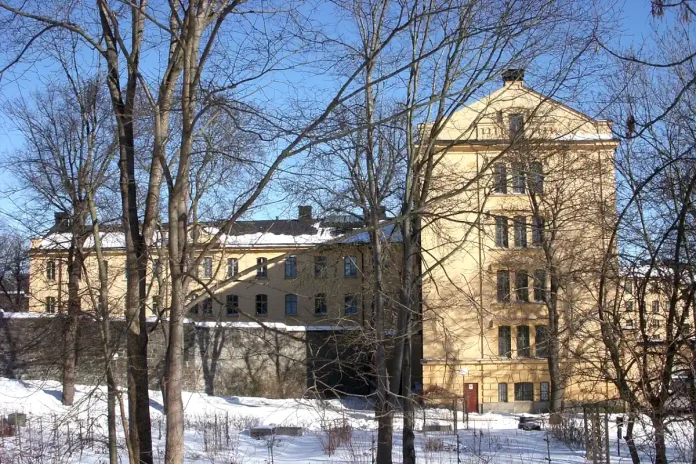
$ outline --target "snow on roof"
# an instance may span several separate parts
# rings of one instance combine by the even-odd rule
[[[241,221],[234,224],[227,233],[222,233],[218,241],[220,246],[227,248],[247,248],[277,246],[292,247],[307,247],[319,245],[334,241],[340,244],[365,244],[370,242],[369,232],[361,232],[351,236],[351,229],[358,229],[354,223],[351,227],[344,227],[328,226],[325,222],[319,221],[277,220],[273,221]],[[70,247],[71,234],[54,232],[48,234],[41,239],[38,248],[53,250],[66,250]],[[117,231],[100,232],[102,247],[107,248],[125,248],[124,233]],[[385,226],[381,229],[383,240],[398,242],[402,241],[400,232],[393,223]],[[220,227],[212,225],[206,225],[201,228],[204,234],[212,236],[220,232]],[[94,247],[94,238],[90,235],[86,240],[84,245],[87,249]],[[341,235],[347,235],[344,239],[340,240]]]

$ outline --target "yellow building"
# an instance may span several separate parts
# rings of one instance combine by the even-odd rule
[[[561,282],[557,294],[558,325],[566,399],[576,401],[610,397],[607,384],[583,380],[578,354],[592,350],[580,333],[592,329],[591,314],[595,305],[598,263],[608,244],[607,228],[615,214],[613,157],[617,144],[611,133],[611,122],[596,120],[525,87],[520,70],[506,73],[502,88],[457,112],[448,122],[437,141],[440,153],[435,195],[454,191],[458,194],[434,203],[422,219],[422,353],[417,353],[415,382],[422,380],[423,391],[443,390],[466,398],[469,411],[527,411],[548,408],[549,384],[546,338],[549,332],[549,298],[553,275]],[[344,218],[313,219],[309,207],[301,207],[298,219],[239,222],[206,253],[197,270],[197,279],[215,291],[215,299],[200,297],[190,313],[194,320],[234,322],[270,322],[292,326],[366,325],[371,316],[370,251],[366,234],[340,239],[357,225]],[[66,294],[64,261],[66,236],[58,224],[49,235],[32,241],[30,311],[58,312]],[[112,310],[120,313],[125,283],[123,248],[118,230],[104,233],[111,285]],[[166,276],[165,253],[153,249],[149,287],[151,316],[155,316],[167,300]],[[398,232],[389,227],[385,230],[393,246],[387,251],[389,297],[397,294],[399,261]],[[192,234],[202,243],[218,230],[209,223]],[[96,282],[96,268],[87,256],[87,289]],[[194,282],[189,290],[202,296],[202,285]],[[413,343],[421,352],[421,334]]]
[[[588,351],[583,338],[574,336],[589,327],[595,305],[598,263],[607,247],[609,226],[615,210],[613,157],[617,142],[613,139],[610,122],[593,120],[583,114],[525,87],[521,70],[506,73],[503,88],[455,113],[436,141],[443,154],[441,165],[442,190],[451,191],[471,179],[473,184],[450,201],[433,206],[432,220],[424,219],[422,242],[424,273],[428,276],[423,285],[423,387],[465,396],[468,410],[528,411],[547,408],[550,391],[546,336],[549,332],[548,302],[552,273],[564,281],[557,292],[563,373],[566,377],[565,400],[583,400],[607,397],[608,387],[605,383],[585,382],[575,374],[578,352]]]

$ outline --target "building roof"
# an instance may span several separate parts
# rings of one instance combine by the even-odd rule
[[[323,219],[285,219],[238,221],[220,235],[218,246],[226,248],[283,247],[309,247],[328,243],[345,244],[354,244],[369,243],[369,233],[360,230],[363,226],[358,219],[347,216],[331,216]],[[41,238],[33,241],[31,249],[56,250],[65,250],[69,248],[72,236],[69,232],[57,232],[54,227]],[[106,249],[125,249],[124,236],[118,225],[100,229],[102,247]],[[201,242],[205,242],[204,236],[212,238],[220,231],[223,222],[207,222],[199,224]],[[385,241],[401,242],[401,236],[394,224],[387,224],[381,229]],[[89,235],[85,241],[85,248],[92,248],[94,244],[93,236]],[[156,234],[156,243],[162,243],[159,230]],[[163,224],[162,229],[165,235],[169,224]]]

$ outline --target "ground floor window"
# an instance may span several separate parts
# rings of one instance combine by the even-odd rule
[[[549,401],[549,396],[550,386],[549,382],[541,382],[540,385],[540,400],[543,401]]]
[[[529,382],[523,382],[519,383],[515,383],[514,388],[515,386],[515,401],[533,401],[534,397],[533,390],[533,383]]]
[[[498,386],[498,401],[501,402],[508,402],[508,387],[507,383],[499,383]]]

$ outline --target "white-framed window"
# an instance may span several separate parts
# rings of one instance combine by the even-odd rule
[[[207,278],[208,279],[212,278],[213,270],[213,262],[212,257],[204,257],[203,260],[203,278]]]
[[[239,267],[239,262],[237,258],[228,258],[227,261],[227,278],[232,278],[238,274],[239,270],[238,265]]]
[[[46,263],[46,276],[47,280],[53,281],[55,280],[56,270],[56,265],[54,260],[48,260]]]
[[[56,298],[51,296],[50,296],[46,298],[46,299],[45,305],[46,313],[51,313],[51,314],[56,312]]]
[[[285,279],[292,279],[297,277],[297,260],[295,256],[291,256],[286,258],[285,263]]]
[[[257,270],[256,277],[259,278],[266,278],[267,276],[267,258],[263,257],[259,257],[258,259],[257,257]]]

